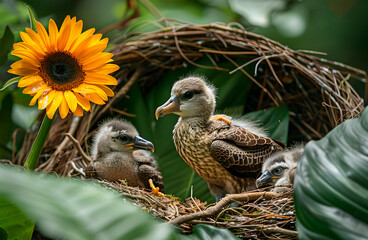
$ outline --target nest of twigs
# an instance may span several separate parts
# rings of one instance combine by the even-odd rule
[[[292,191],[281,195],[270,192],[251,192],[240,194],[234,194],[228,195],[217,203],[209,206],[194,197],[187,198],[184,203],[172,196],[159,196],[140,188],[127,186],[125,182],[118,183],[114,183],[104,180],[99,182],[110,188],[114,189],[123,196],[130,199],[134,204],[147,211],[157,218],[167,221],[178,226],[183,233],[190,233],[192,228],[196,224],[207,224],[229,229],[235,234],[245,239],[296,239],[297,233],[295,226],[295,216],[294,205],[292,199]],[[235,207],[230,204],[236,205]]]
[[[231,74],[239,71],[253,82],[252,93],[247,100],[247,110],[255,110],[288,104],[291,126],[295,132],[303,136],[307,140],[321,138],[333,128],[344,121],[359,115],[364,106],[363,100],[350,85],[349,80],[354,79],[361,81],[366,78],[366,72],[340,63],[324,59],[317,56],[323,54],[309,51],[296,51],[263,36],[248,31],[238,24],[227,25],[220,24],[197,25],[181,23],[168,19],[163,19],[154,32],[127,34],[114,42],[121,42],[112,49],[115,62],[121,68],[115,74],[120,84],[114,88],[115,96],[102,106],[94,106],[91,113],[86,113],[81,119],[69,115],[65,120],[57,119],[53,125],[39,162],[37,169],[44,172],[53,172],[62,176],[71,176],[79,174],[76,169],[87,167],[88,161],[81,157],[77,150],[64,133],[70,133],[85,147],[93,132],[89,130],[107,114],[118,116],[128,114],[114,107],[119,100],[129,95],[129,90],[135,82],[139,82],[143,92],[147,92],[167,71],[191,65]],[[293,212],[291,194],[273,199],[260,199],[245,203],[240,209],[226,210],[222,214],[190,222],[214,224],[238,231],[244,237],[269,237],[269,229],[283,227],[291,231],[295,231],[293,214],[290,218],[287,214]],[[23,164],[37,134],[38,126],[35,126],[36,131],[28,131],[22,148],[12,160],[14,164]],[[176,208],[176,215],[168,208],[162,208],[163,213],[156,216],[171,221],[173,216],[179,216],[178,212],[199,212],[192,206],[182,205],[169,198],[165,198]],[[148,208],[151,202],[137,198],[140,206]],[[208,59],[212,64],[204,66],[198,63],[202,59]],[[232,67],[228,69],[221,67],[223,62],[230,63]],[[245,66],[252,66],[253,72],[244,71]],[[126,186],[124,191],[135,191]],[[157,201],[165,205],[164,198]],[[109,186],[119,189],[112,182]]]

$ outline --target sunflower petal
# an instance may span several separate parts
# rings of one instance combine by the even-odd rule
[[[48,88],[45,84],[44,87],[38,90],[38,91],[35,95],[31,100],[29,105],[32,106],[36,104],[37,100],[45,91],[46,89],[48,92]]]
[[[81,117],[83,116],[83,108],[82,107],[78,105],[75,111],[73,112],[76,116]]]
[[[41,84],[43,82],[41,77],[37,75],[32,75],[34,76],[30,76],[22,77],[18,83],[18,87],[26,87],[33,84]]]
[[[59,107],[59,113],[61,118],[63,119],[67,116],[69,112],[69,108],[65,98],[63,96],[62,101]]]
[[[38,45],[35,47],[39,47],[42,48],[43,51],[46,51],[47,49],[47,48],[45,44],[39,34],[38,34],[33,30],[29,28],[26,28],[26,31],[28,35],[31,40],[31,41],[28,42],[31,44]]]
[[[81,53],[85,52],[88,47],[92,45],[97,43],[102,36],[102,34],[98,34],[92,35],[89,33],[94,32],[94,29],[89,29],[81,35],[80,39],[76,39],[77,41],[72,43],[71,47],[70,48],[70,52],[72,52],[75,56],[79,56]]]
[[[24,60],[20,60],[9,66],[13,69],[16,70],[16,69],[20,72],[33,72],[37,73],[38,71],[38,67],[31,62],[29,62]],[[29,74],[28,74],[26,75],[31,75]]]
[[[44,44],[40,44],[38,43],[42,41],[41,40],[40,38],[36,33],[35,34],[33,30],[29,29],[30,30],[26,29],[30,32],[32,32],[36,35],[33,35],[34,39],[32,39],[28,33],[20,32],[20,35],[22,39],[24,44],[27,44],[31,46],[36,50],[43,55],[45,54],[45,52],[46,48],[42,45]]]
[[[46,30],[42,24],[40,22],[36,21],[36,26],[38,34],[40,37],[42,41],[41,41],[48,51],[49,51],[53,50],[50,48],[50,40],[48,34]]]
[[[43,53],[41,49],[38,48],[35,44],[31,44],[26,42],[21,42],[13,44],[13,48],[16,50],[22,50],[26,51],[31,52],[39,59],[42,59],[44,57],[45,53]]]
[[[38,99],[38,109],[41,110],[46,108],[53,100],[55,96],[56,91],[54,90],[50,90],[52,91],[45,91],[43,95]]]
[[[86,70],[90,70],[95,68],[101,65],[106,64],[108,60],[110,60],[113,56],[113,54],[112,53],[104,52],[99,54],[93,58],[91,58],[83,62],[80,63],[83,64],[83,69]]]
[[[101,65],[99,66],[94,69],[89,70],[85,70],[86,72],[90,72],[92,73],[97,72],[106,74],[110,74],[120,69],[120,67],[118,65],[114,64],[105,64],[105,66]]]
[[[104,105],[106,103],[103,100],[98,94],[94,93],[90,93],[88,94],[82,94],[83,97],[88,100],[96,104],[100,105]]]
[[[63,97],[63,92],[59,91],[57,91],[53,100],[47,107],[46,109],[46,113],[49,119],[53,119],[53,117],[56,111],[60,105],[62,101]]]
[[[40,65],[40,59],[38,59],[35,55],[28,51],[20,50],[13,50],[11,53],[12,55],[17,56],[28,61],[33,61],[35,66],[39,67]]]
[[[106,37],[105,39],[101,40],[100,43],[93,45],[89,47],[79,54],[79,58],[81,61],[81,62],[85,61],[90,58],[95,56],[96,54],[100,53],[104,50],[105,50],[107,46],[108,40]]]
[[[69,38],[71,29],[71,20],[69,14],[64,20],[60,29],[60,30],[57,41],[57,47],[59,51],[64,51],[65,49],[65,47]]]
[[[29,94],[35,94],[39,91],[47,87],[47,85],[43,83],[45,82],[38,83],[40,82],[36,82],[26,87],[22,92],[22,93]]]
[[[82,30],[83,26],[83,22],[80,20],[72,25],[71,31],[70,33],[70,37],[65,47],[66,51],[69,51],[71,46],[75,40],[76,39],[80,37]],[[75,16],[73,19],[75,23]]]
[[[86,83],[97,84],[112,85],[116,85],[118,84],[117,80],[113,77],[109,75],[105,74],[99,73],[90,74],[86,73],[85,80]]]
[[[97,86],[103,90],[106,94],[109,98],[110,97],[114,96],[114,92],[108,87],[104,85],[95,85]]]
[[[54,20],[52,19],[50,19],[49,22],[49,27],[48,25],[49,31],[50,47],[51,51],[54,51],[58,49],[56,49],[57,43],[58,33],[58,29],[56,24]]]
[[[78,104],[84,109],[82,110],[89,111],[90,109],[90,102],[85,98],[79,94],[77,93],[75,93],[75,95],[77,99]]]
[[[76,97],[74,93],[72,91],[68,90],[64,92],[64,96],[68,104],[68,105],[72,112],[75,112],[77,107],[77,102],[78,102]]]

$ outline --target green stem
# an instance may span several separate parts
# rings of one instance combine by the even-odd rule
[[[39,157],[46,140],[50,130],[53,122],[53,119],[49,119],[45,113],[45,116],[42,123],[36,138],[33,144],[30,152],[28,156],[24,165],[24,167],[28,170],[34,170],[36,166]]]

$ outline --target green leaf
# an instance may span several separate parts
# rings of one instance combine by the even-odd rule
[[[36,22],[34,14],[30,6],[26,4],[25,5],[26,7],[28,12],[30,23],[30,28],[35,31],[37,31],[36,26]]]
[[[12,48],[14,40],[14,36],[9,27],[10,26],[6,26],[4,33],[0,39],[0,66],[1,66],[6,62],[8,54]]]
[[[20,167],[12,167],[0,165],[0,197],[5,199],[11,202],[17,206],[29,217],[37,222],[37,225],[43,235],[52,238],[83,239],[107,239],[111,240],[118,239],[174,239],[173,230],[169,225],[160,224],[149,215],[120,197],[117,193],[97,185],[72,179],[62,179],[54,176],[22,171]]]
[[[7,81],[4,85],[0,90],[1,91],[5,90],[7,87],[13,84],[18,82],[22,77],[20,76],[16,77],[15,77]]]
[[[223,239],[230,240],[237,240],[238,238],[232,233],[229,230],[225,229],[221,229],[210,225],[198,224],[200,225],[196,225],[193,229],[193,234],[190,235],[190,239],[194,239],[223,240]]]
[[[8,93],[3,99],[1,102],[0,114],[1,118],[0,131],[0,144],[5,145],[6,145],[11,138],[12,132],[12,125],[13,125],[11,117],[12,116],[13,102],[12,94]],[[4,151],[4,149],[0,149],[0,158],[3,157]]]
[[[363,112],[360,117],[346,121],[328,133],[325,137],[318,141],[312,141],[306,145],[305,152],[299,162],[295,182],[295,205],[297,221],[297,227],[300,239],[366,239],[368,235],[368,200],[367,202],[368,191],[368,107]]]
[[[24,215],[22,211],[17,207],[8,201],[4,200],[5,199],[0,199],[0,231],[0,239],[31,239],[33,232],[34,226],[34,222]],[[3,237],[3,235],[7,237]]]
[[[262,110],[254,112],[249,113],[244,115],[245,118],[257,122],[268,132],[270,137],[275,139],[281,141],[286,144],[287,142],[289,122],[289,115],[287,105],[282,105],[284,106],[271,108],[266,110]]]

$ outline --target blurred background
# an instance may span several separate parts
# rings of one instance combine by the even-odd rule
[[[348,0],[297,1],[287,0],[154,0],[139,0],[135,1],[117,0],[30,0],[26,1],[2,0],[0,4],[0,36],[2,36],[6,26],[9,25],[16,42],[20,40],[19,33],[29,26],[28,16],[24,3],[28,4],[36,14],[39,21],[47,26],[49,18],[53,18],[59,27],[66,15],[74,16],[84,21],[84,30],[94,27],[97,31],[108,32],[104,35],[110,38],[113,46],[114,40],[128,33],[140,31],[148,31],[153,30],[146,23],[152,21],[157,21],[158,17],[173,18],[191,23],[200,24],[219,22],[232,23],[239,22],[249,31],[261,34],[293,49],[311,50],[326,53],[325,58],[368,71],[368,47],[366,43],[368,36],[368,23],[366,15],[368,8],[368,1]],[[10,159],[13,147],[22,144],[22,130],[18,131],[17,142],[13,142],[12,134],[17,129],[29,129],[39,113],[37,106],[29,107],[30,96],[21,94],[22,89],[18,89],[15,84],[0,93],[0,158]],[[11,63],[17,59],[9,55],[8,59],[4,58],[9,52],[0,52],[0,87],[13,75],[6,73]],[[111,32],[106,28],[130,16],[136,17],[124,28],[113,27]],[[365,93],[365,82],[350,82],[363,98]],[[141,135],[150,140],[150,134],[144,128],[144,124],[137,123]],[[160,101],[156,107],[163,103],[169,95],[169,91],[166,96],[160,96]],[[133,89],[131,94],[140,95],[139,89]],[[170,116],[173,125],[176,120],[176,116]],[[175,151],[169,158],[178,157]],[[171,141],[170,135],[167,140]],[[171,135],[172,127],[169,132]]]

